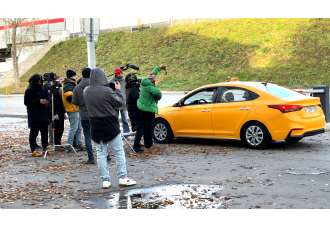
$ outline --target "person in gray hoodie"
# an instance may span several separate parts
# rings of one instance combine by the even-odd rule
[[[111,89],[108,84],[107,76],[103,69],[99,68],[95,68],[91,70],[90,85],[84,89],[83,94],[85,102],[87,106],[88,114],[90,119],[91,135],[92,140],[96,143],[97,159],[100,176],[103,181],[103,188],[108,188],[111,186],[108,163],[106,159],[108,154],[107,145],[110,146],[115,156],[116,162],[116,169],[119,180],[119,185],[126,186],[135,185],[136,182],[126,177],[127,173],[126,166],[126,162],[118,119],[115,115],[115,108],[121,107],[123,103],[123,96],[119,82],[115,82],[115,90]]]
[[[127,115],[126,96],[126,83],[123,77],[123,72],[120,68],[116,68],[114,74],[115,74],[113,78],[111,79],[109,83],[112,83],[119,82],[121,86],[121,90],[123,94],[123,105],[120,107],[116,107],[115,110],[116,117],[119,118],[119,111],[121,116],[123,127],[124,134],[130,132],[129,126],[127,120]]]

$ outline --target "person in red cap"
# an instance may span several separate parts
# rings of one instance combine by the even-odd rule
[[[115,74],[113,78],[110,80],[110,84],[112,83],[119,82],[121,87],[121,90],[123,94],[123,103],[121,107],[116,107],[115,110],[115,114],[118,119],[119,117],[119,111],[121,116],[123,127],[124,134],[130,132],[129,126],[127,120],[127,114],[126,95],[126,83],[123,77],[123,72],[120,68],[116,68],[114,74]]]

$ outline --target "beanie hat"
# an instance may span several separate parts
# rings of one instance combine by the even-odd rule
[[[116,68],[115,71],[115,75],[117,75],[121,73],[123,73],[123,72],[120,68]]]
[[[156,76],[152,73],[151,73],[146,77],[154,84],[155,84]]]
[[[67,73],[66,71],[67,78],[69,78],[76,75],[76,72],[72,70],[67,70]]]
[[[89,78],[90,76],[91,69],[89,68],[85,68],[82,70],[82,74],[83,78]]]

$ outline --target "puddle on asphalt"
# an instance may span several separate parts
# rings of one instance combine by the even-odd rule
[[[291,168],[287,170],[286,169],[285,173],[290,174],[306,175],[317,174],[326,174],[327,172],[326,170],[322,170],[317,168]]]
[[[222,197],[217,193],[225,188],[225,187],[217,185],[207,185],[185,184],[179,184],[177,185],[165,185],[152,187],[148,188],[132,189],[126,191],[110,193],[108,195],[104,195],[102,198],[96,195],[91,195],[88,200],[81,202],[84,204],[88,204],[90,208],[109,209],[218,209],[225,208],[226,201],[229,198]]]

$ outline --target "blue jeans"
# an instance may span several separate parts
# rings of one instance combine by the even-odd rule
[[[69,118],[70,126],[70,131],[69,129],[67,144],[68,144],[72,145],[74,137],[76,138],[76,144],[77,146],[82,144],[82,131],[81,120],[79,114],[79,112],[74,112],[70,113],[67,113]]]
[[[109,168],[108,169],[107,157],[108,153],[107,148],[107,144],[111,147],[113,154],[114,152],[116,163],[116,169],[118,177],[119,178],[126,178],[127,171],[126,168],[126,162],[125,153],[124,153],[122,140],[120,134],[118,134],[114,139],[106,143],[103,143],[101,139],[100,144],[96,143],[97,159],[100,176],[103,181],[110,181]]]
[[[81,124],[82,126],[85,139],[85,143],[88,156],[88,158],[93,160],[94,158],[92,149],[91,136],[90,129],[90,125],[89,120],[81,120]]]
[[[126,133],[130,132],[129,127],[127,120],[127,110],[115,110],[116,117],[119,118],[119,112],[120,112],[123,126],[123,130],[125,134]]]

